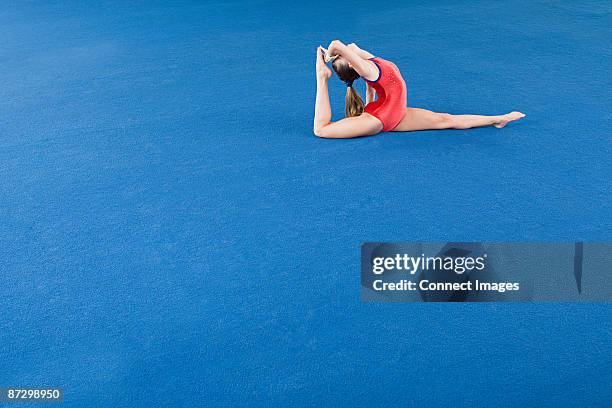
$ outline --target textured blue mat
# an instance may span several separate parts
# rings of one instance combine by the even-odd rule
[[[609,406],[612,401],[612,312],[608,305],[436,304],[362,304],[359,300],[359,244],[364,241],[457,240],[567,241],[612,239],[610,111],[612,4],[603,1],[586,1],[422,2],[389,4],[355,1],[287,5],[283,2],[181,2],[10,2],[0,9],[0,193],[0,255],[2,315],[0,319],[0,386],[59,386],[65,388],[65,405],[126,407],[224,405],[432,406]],[[354,42],[398,64],[408,80],[410,105],[446,112],[495,114],[521,109],[528,117],[508,128],[392,134],[347,141],[319,140],[312,135],[315,48],[335,38]],[[337,79],[330,81],[336,118],[342,113],[344,88]]]

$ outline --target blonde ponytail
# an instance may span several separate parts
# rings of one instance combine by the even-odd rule
[[[364,111],[364,103],[361,97],[357,91],[351,86],[353,85],[348,85],[346,95],[346,108],[345,106],[346,117],[352,117],[361,115]]]

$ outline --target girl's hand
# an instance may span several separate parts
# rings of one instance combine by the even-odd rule
[[[330,78],[332,74],[331,70],[327,66],[325,62],[325,57],[326,53],[323,47],[319,46],[317,50],[316,65],[316,70],[317,78],[326,80]]]

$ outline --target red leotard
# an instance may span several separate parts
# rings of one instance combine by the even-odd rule
[[[371,87],[374,88],[377,94],[377,100],[371,102],[366,105],[364,111],[380,120],[383,125],[383,131],[391,131],[400,123],[406,113],[407,101],[407,88],[399,70],[395,64],[389,61],[377,57],[369,59],[376,64],[379,70],[379,76],[377,80],[373,81],[366,80]]]

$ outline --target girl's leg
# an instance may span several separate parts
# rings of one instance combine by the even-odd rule
[[[350,138],[375,135],[381,132],[383,128],[382,123],[376,118],[366,113],[359,116],[345,118],[336,122],[332,122],[319,129],[315,128],[314,133],[318,136],[324,138]]]
[[[317,89],[314,122],[314,131],[315,135],[325,138],[350,138],[377,134],[382,130],[383,126],[379,120],[368,114],[343,119],[337,122],[331,122],[331,110],[328,87],[328,80],[331,75],[331,71],[326,67],[321,66],[320,56],[317,56]]]
[[[453,115],[445,113],[439,113],[417,108],[407,108],[405,116],[400,123],[393,131],[412,131],[423,130],[446,129],[465,129],[486,126],[494,126],[500,128],[504,127],[508,123],[519,119],[526,116],[519,112],[513,112],[503,115],[492,116],[472,115]]]
[[[328,83],[329,78],[317,75],[317,85],[315,109],[314,122],[314,132],[316,135],[318,131],[322,129],[330,123],[332,115],[329,96]]]

